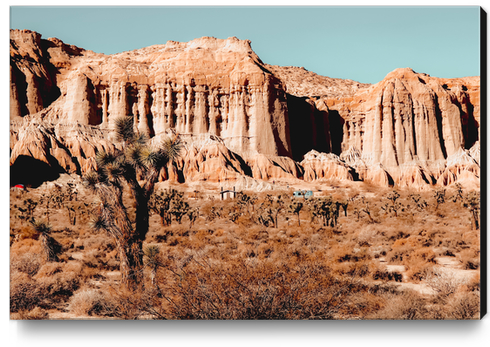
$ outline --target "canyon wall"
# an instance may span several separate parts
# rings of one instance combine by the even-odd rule
[[[390,72],[384,80],[349,97],[325,98],[331,113],[337,113],[343,121],[341,148],[342,154],[351,150],[358,150],[363,161],[370,165],[379,164],[392,175],[397,185],[410,186],[420,170],[428,186],[437,181],[447,165],[447,159],[465,151],[471,156],[471,149],[479,151],[480,126],[479,97],[479,77],[472,77],[449,79],[436,78],[425,74],[415,72],[407,67]],[[478,179],[479,173],[474,172]]]
[[[40,34],[30,31],[11,30],[10,55],[10,119],[11,177],[23,179],[25,163],[51,169],[48,179],[61,172],[82,174],[95,167],[94,156],[98,149],[112,150],[118,146],[113,140],[111,131],[116,117],[134,115],[134,127],[156,141],[170,132],[179,134],[186,144],[182,158],[162,172],[162,178],[178,181],[227,181],[246,176],[261,180],[283,179],[313,181],[319,179],[364,180],[378,185],[423,188],[460,182],[479,184],[480,89],[478,77],[443,79],[405,69],[396,69],[375,85],[320,76],[301,68],[265,65],[252,50],[250,42],[231,38],[224,40],[205,37],[185,43],[173,42],[112,55],[104,55],[66,44],[55,38],[42,39]]]
[[[30,114],[52,123],[74,123],[110,128],[115,118],[131,114],[135,116],[135,126],[141,131],[153,136],[172,128],[184,135],[212,134],[221,137],[228,148],[241,153],[291,156],[286,96],[280,81],[262,67],[259,59],[251,49],[249,41],[241,41],[235,38],[220,40],[212,38],[202,38],[186,43],[171,42],[134,51],[108,56],[78,49],[72,49],[57,39],[42,40],[39,34],[27,31],[11,31],[11,120]],[[56,90],[58,97],[54,101],[52,88]]]

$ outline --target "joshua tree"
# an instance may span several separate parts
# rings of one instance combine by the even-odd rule
[[[361,212],[363,211],[357,208],[354,208],[354,211],[353,211],[357,218],[356,221],[359,221]]]
[[[437,210],[439,205],[445,203],[446,195],[446,189],[438,189],[434,191],[433,195],[436,201],[436,205],[435,210]]]
[[[162,226],[169,225],[171,222],[171,215],[170,210],[171,204],[173,199],[177,199],[180,193],[174,189],[170,189],[168,190],[166,189],[162,191],[155,191],[151,196],[149,203],[149,208],[160,216]]]
[[[285,196],[279,195],[274,198],[271,194],[267,194],[263,202],[259,205],[258,210],[258,221],[265,226],[272,224],[274,228],[278,228],[278,217],[280,212],[284,209],[285,201]]]
[[[296,215],[297,217],[298,222],[298,226],[300,226],[300,212],[303,207],[303,203],[302,202],[295,199],[294,199],[290,201],[287,208],[288,212]]]
[[[145,247],[144,252],[144,265],[150,269],[150,277],[153,288],[159,292],[160,290],[157,283],[156,278],[157,271],[158,267],[162,266],[160,259],[160,251],[159,246],[155,245],[150,245]]]
[[[195,221],[199,215],[199,208],[190,208],[188,212],[187,211],[187,215],[189,219],[190,225],[188,226],[192,227]]]
[[[59,209],[63,207],[67,209],[70,224],[75,225],[76,223],[76,213],[75,204],[72,202],[77,200],[77,192],[75,188],[74,184],[68,182],[66,187],[64,187],[57,185],[48,193],[41,196],[40,200],[40,204],[43,205],[45,204],[45,213],[47,222],[49,223],[49,220],[51,209]]]
[[[354,213],[357,217],[357,221],[359,221],[361,213],[363,212],[368,216],[370,224],[371,223],[375,223],[375,221],[372,216],[370,208],[369,203],[370,202],[366,201],[364,196],[362,196],[359,198],[360,202],[359,203],[364,205],[364,208],[358,207],[354,208]]]
[[[41,205],[46,205],[45,212],[46,220],[48,224],[49,222],[50,212],[51,208],[53,208],[56,203],[58,199],[62,199],[60,194],[61,190],[59,187],[55,187],[49,194],[43,194],[40,199],[39,201]]]
[[[392,203],[386,203],[385,205],[381,206],[382,209],[386,211],[386,213],[393,212],[396,218],[398,215],[398,211],[403,206],[399,203],[397,201],[400,196],[398,192],[394,190],[394,191],[390,193],[385,197]]]
[[[190,207],[188,203],[184,200],[183,195],[181,192],[176,195],[175,195],[170,204],[170,208],[169,212],[174,216],[176,221],[180,224],[181,224],[182,218],[190,211]]]
[[[459,200],[462,201],[464,201],[463,190],[462,185],[459,183],[455,183],[455,186],[456,190],[455,194],[451,199],[455,202]]]
[[[244,213],[244,211],[246,211],[250,218],[253,220],[255,209],[255,204],[258,200],[256,196],[250,195],[247,194],[242,192],[238,192],[235,200],[235,204],[236,204],[240,213]]]
[[[63,204],[67,210],[70,222],[72,225],[76,225],[77,214],[76,212],[78,208],[76,206],[74,202],[75,201],[77,201],[77,196],[78,192],[76,190],[75,186],[71,183],[67,183],[66,187],[63,191]]]
[[[418,194],[410,194],[410,199],[414,202],[415,206],[415,208],[419,211],[423,211],[427,206],[427,202]]]
[[[341,206],[344,211],[344,214],[346,218],[348,215],[347,213],[349,202],[348,200],[344,200],[339,202]]]
[[[97,170],[91,172],[84,176],[85,184],[97,194],[99,201],[95,216],[91,224],[96,229],[107,231],[114,239],[119,253],[122,282],[130,289],[135,289],[142,279],[143,259],[142,245],[149,228],[149,200],[162,168],[178,157],[182,146],[178,137],[168,138],[157,146],[150,146],[146,135],[135,132],[132,116],[117,118],[115,124],[116,139],[122,143],[122,149],[111,152],[101,151],[96,154]],[[128,212],[123,200],[124,182],[128,186],[131,193],[132,201],[136,211],[134,223],[129,217]]]
[[[315,218],[319,218],[324,226],[332,226],[332,227],[337,225],[341,207],[344,208],[344,213],[346,213],[347,205],[343,202],[334,201],[331,196],[327,196],[329,197],[313,198],[308,200],[309,211],[312,216],[312,222]]]
[[[25,219],[32,221],[33,219],[33,213],[35,209],[38,204],[39,203],[29,198],[25,200],[24,199],[23,204],[24,208],[20,207],[18,207],[18,209],[21,213],[25,213],[27,215],[22,218]]]
[[[237,221],[240,216],[240,215],[239,211],[237,207],[233,206],[230,210],[228,214],[228,216],[229,220],[233,222],[233,223],[237,223]]]
[[[35,231],[35,232],[39,234],[39,238],[41,242],[43,251],[45,256],[45,260],[49,262],[57,262],[58,258],[57,254],[60,250],[60,246],[56,240],[49,235],[52,229],[50,225],[46,222],[42,221],[37,221],[33,219],[30,223]]]
[[[474,191],[469,191],[464,198],[463,206],[469,209],[472,215],[472,225],[473,229],[477,230],[479,229],[480,207],[480,196],[478,192]]]
[[[210,221],[210,222],[218,218],[222,218],[223,208],[221,207],[212,206],[208,215],[206,219],[206,221]]]

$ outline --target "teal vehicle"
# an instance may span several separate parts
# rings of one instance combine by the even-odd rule
[[[294,191],[293,195],[295,196],[293,197],[304,197],[306,199],[313,196],[313,191],[309,190],[308,191],[304,190],[299,190],[301,191]]]

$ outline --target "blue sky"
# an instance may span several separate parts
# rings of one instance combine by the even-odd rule
[[[339,78],[347,78],[366,83],[377,83],[395,68],[406,67],[438,77],[453,77],[474,76],[480,74],[480,11],[479,7],[334,7],[328,6],[290,7],[221,7],[217,6],[197,7],[54,7],[12,6],[10,10],[10,28],[34,30],[42,34],[43,38],[56,37],[67,43],[98,52],[108,54],[164,43],[169,40],[185,42],[203,36],[212,36],[225,39],[232,36],[252,40],[252,48],[265,63],[286,66],[299,66],[322,75]]]

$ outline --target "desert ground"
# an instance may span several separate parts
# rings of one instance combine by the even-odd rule
[[[98,200],[84,185],[78,175],[63,175],[57,181],[44,183],[39,188],[10,188],[10,297],[11,319],[478,319],[480,308],[480,239],[469,201],[471,197],[479,199],[479,192],[466,190],[457,185],[448,188],[419,191],[382,188],[360,182],[325,180],[310,182],[294,180],[178,184],[166,182],[157,183],[154,195],[176,190],[164,219],[155,203],[144,245],[143,282],[136,291],[129,291],[121,283],[120,261],[115,240],[105,232],[94,230],[91,226]],[[235,198],[220,200],[221,187],[238,192]],[[44,222],[50,228],[42,237],[32,220]],[[293,191],[312,190],[312,198],[294,197]],[[128,188],[124,197],[129,214],[134,213]],[[321,201],[334,207],[327,213],[318,213]]]

